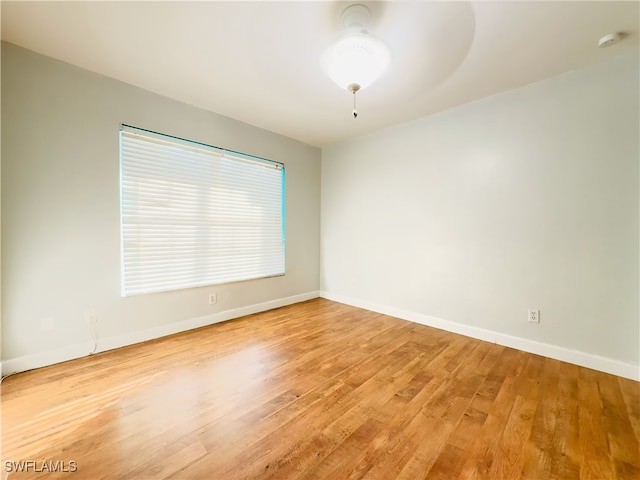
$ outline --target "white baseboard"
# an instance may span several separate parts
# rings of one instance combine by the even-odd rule
[[[640,367],[609,358],[497,332],[477,327],[461,324],[415,312],[322,291],[315,291],[215,313],[141,331],[132,332],[122,335],[100,339],[97,352],[105,351],[181,332],[272,309],[320,297],[330,300],[377,312],[451,332],[563,361],[638,381],[640,380]],[[5,360],[0,363],[0,372],[5,375],[42,367],[86,356],[93,346],[88,341],[57,349]]]
[[[451,332],[528,352],[623,377],[638,381],[640,380],[640,366],[626,363],[613,359],[553,345],[454,322],[403,309],[387,306],[324,291],[320,291],[320,297],[337,302],[380,313]]]
[[[99,339],[97,352],[106,351],[209,325],[244,316],[269,310],[319,297],[318,290],[301,294],[228,310],[144,330],[132,332],[121,335]],[[5,360],[0,365],[3,376],[87,356],[93,345],[88,342],[84,342],[80,344],[73,344],[57,349]]]

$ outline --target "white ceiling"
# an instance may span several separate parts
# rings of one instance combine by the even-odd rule
[[[319,147],[406,121],[630,52],[639,50],[639,2],[357,2],[1,2],[3,40],[125,82]],[[351,118],[352,95],[334,85],[322,70],[321,56],[341,31],[340,13],[350,3],[366,3],[373,12],[369,32],[387,43],[393,55],[391,66],[377,82],[358,94],[358,119]],[[596,48],[599,37],[611,32],[626,32],[622,42],[605,49]]]

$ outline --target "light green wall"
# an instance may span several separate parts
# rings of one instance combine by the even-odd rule
[[[375,305],[460,324],[462,330],[491,339],[490,332],[573,351],[578,351],[637,366],[640,356],[639,283],[639,138],[638,57],[632,55],[530,85],[324,149],[322,163],[321,289],[331,296],[361,305]],[[541,309],[540,325],[526,322],[528,309]]]
[[[319,250],[320,152],[318,148],[130,86],[3,42],[2,55],[2,357],[5,361],[85,342],[90,338],[83,319],[85,309],[97,309],[99,337],[118,337],[228,310],[319,290]],[[119,179],[118,129],[121,122],[284,162],[287,170],[286,197],[286,276],[162,294],[120,298]],[[54,318],[54,331],[41,332],[40,323],[43,318]],[[208,305],[208,291],[217,291],[218,305]]]

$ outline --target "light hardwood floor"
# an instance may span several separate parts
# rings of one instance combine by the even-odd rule
[[[9,478],[153,479],[157,478],[214,479],[444,479],[467,478],[500,479],[640,479],[640,383],[321,299],[315,300],[8,377],[2,384],[2,468],[6,479],[7,461],[34,460],[39,470],[43,460],[76,463],[77,473],[9,473]]]

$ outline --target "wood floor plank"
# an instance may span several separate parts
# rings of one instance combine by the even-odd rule
[[[640,383],[322,299],[317,299],[8,377],[0,387],[3,478],[164,479],[412,479],[640,479]],[[76,463],[77,475],[62,471],[27,471],[6,473],[6,468],[25,460]]]
[[[578,380],[580,410],[579,415],[579,439],[581,455],[581,478],[597,479],[604,478],[613,469],[607,433],[602,417],[602,405],[597,384],[594,380],[598,377],[591,375],[586,379],[582,374]]]
[[[628,418],[634,434],[636,442],[640,443],[640,382],[636,382],[628,379],[617,377],[617,379],[624,402],[626,406]]]
[[[609,443],[617,477],[621,479],[635,479],[640,478],[640,446],[637,440],[631,424],[625,402],[617,379],[611,376],[598,378],[598,383],[603,406],[603,424],[608,433]]]

